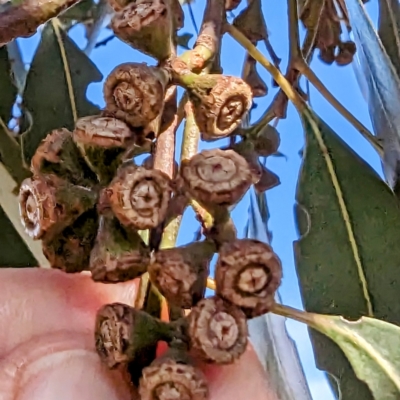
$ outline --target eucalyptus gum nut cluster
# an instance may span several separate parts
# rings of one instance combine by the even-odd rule
[[[200,301],[191,311],[188,317],[188,333],[191,341],[190,346],[193,355],[209,363],[228,364],[232,363],[242,355],[246,349],[248,333],[246,316],[242,310],[237,306],[219,297],[211,297]]]
[[[193,104],[195,118],[203,140],[208,141],[212,141],[229,136],[240,124],[252,106],[252,91],[248,84],[244,82],[241,78],[215,74],[214,75],[188,76],[181,77],[184,86],[188,89],[190,98]]]
[[[167,59],[171,53],[171,48],[174,19],[168,4],[168,0],[140,0],[126,5],[122,10],[117,12],[112,19],[111,26],[116,36],[138,50],[161,61]]]
[[[111,208],[114,214],[120,221],[124,225],[136,229],[146,229],[155,228],[163,222],[166,216],[171,195],[172,192],[169,179],[167,175],[160,171],[155,169],[150,170],[130,163],[121,166],[117,174],[107,189],[107,194]]]
[[[220,248],[219,255],[215,269],[216,291],[217,294],[228,301],[242,308],[246,314],[250,318],[259,316],[269,311],[274,304],[274,299],[275,293],[281,283],[282,273],[281,262],[270,246],[260,241],[249,239],[239,239],[225,244]]]
[[[134,279],[145,273],[150,262],[150,251],[136,231],[123,227],[115,217],[111,216],[101,216],[99,227],[95,244],[91,253],[90,262],[90,269],[93,281],[110,282],[123,282]]]
[[[107,78],[104,87],[104,96],[106,104],[106,110],[112,113],[115,117],[124,121],[134,127],[145,127],[158,117],[162,112],[164,105],[165,90],[168,82],[168,75],[164,70],[138,63],[124,63],[115,68]]]
[[[180,247],[168,249],[163,249],[156,252],[148,270],[152,282],[170,303],[179,307],[188,309],[201,300],[204,296],[209,269],[209,263],[214,253],[215,247],[212,243],[200,242]]]
[[[236,204],[243,196],[249,188],[252,183],[253,178],[247,161],[233,150],[226,150],[215,149],[211,150],[205,150],[188,160],[182,161],[180,173],[185,188],[193,198],[206,205],[223,205],[228,206]]]
[[[82,186],[74,185],[54,175],[41,175],[31,178],[27,178],[22,182],[19,193],[19,209],[22,223],[27,234],[35,240],[41,239],[45,237],[50,238],[60,232],[86,211],[93,207],[97,203],[98,196],[96,192]]]

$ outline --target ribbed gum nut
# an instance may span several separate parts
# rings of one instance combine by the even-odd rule
[[[104,87],[104,96],[106,103],[106,109],[118,118],[123,120],[135,127],[145,127],[152,121],[162,112],[164,103],[165,88],[167,81],[167,77],[163,70],[138,63],[124,63],[115,68],[106,79]]]
[[[103,306],[97,313],[95,325],[95,344],[97,352],[104,363],[111,369],[118,367],[119,365],[134,361],[136,356],[145,348],[156,344],[163,337],[159,333],[159,326],[160,322],[144,311],[138,310],[125,304],[119,303],[114,303]]]
[[[268,93],[268,87],[262,79],[257,70],[256,65],[256,61],[251,57],[249,57],[248,64],[248,70],[244,80],[251,88],[253,97],[265,97]]]
[[[191,353],[197,357],[209,363],[226,364],[232,363],[242,355],[246,349],[248,333],[246,316],[240,308],[216,296],[201,300],[192,310],[188,317],[188,331],[191,341]]]
[[[170,180],[165,174],[158,170],[154,169],[150,170],[130,164],[125,164],[119,171],[117,175],[113,180],[107,190],[108,195],[111,207],[115,215],[123,225],[137,229],[149,229],[154,228],[161,224],[164,220],[167,212],[171,194]]]
[[[95,174],[90,170],[76,145],[73,141],[71,132],[66,129],[62,128],[54,130],[48,134],[38,147],[31,161],[31,170],[34,175],[49,174],[54,174],[65,179],[74,184],[89,186],[94,184],[97,179]]]
[[[82,214],[91,208],[96,204],[98,197],[97,193],[89,189],[82,186],[73,185],[54,175],[42,175],[31,178],[27,178],[22,182],[19,193],[19,209],[22,223],[27,234],[32,238],[36,240],[46,237],[48,238],[60,232],[74,221]]]
[[[42,244],[43,253],[48,260],[52,268],[59,269],[67,273],[77,273],[89,269],[89,264],[90,256],[96,237],[98,226],[98,216],[96,210],[92,209],[80,216],[72,225],[67,227],[60,233],[48,241],[44,240]]]
[[[173,28],[173,17],[166,0],[142,0],[139,2],[128,4],[124,9],[114,15],[111,22],[111,26],[116,36],[129,44],[136,49],[160,61],[167,59],[171,53],[171,40]]]
[[[159,250],[155,255],[148,269],[151,281],[171,304],[188,309],[198,302],[204,295],[209,268],[209,263],[214,251],[204,242],[201,242],[175,248]]]
[[[204,75],[197,78],[193,87],[189,92],[194,106],[194,110],[195,118],[202,136],[202,139],[206,141],[212,141],[223,138],[230,135],[240,124],[250,109],[252,104],[252,91],[248,84],[240,78],[214,74],[216,75]]]
[[[95,245],[91,253],[90,262],[90,269],[93,281],[110,282],[123,282],[134,279],[145,273],[150,262],[150,251],[137,232],[123,227],[115,217],[102,216],[100,220],[100,225]]]
[[[208,397],[208,386],[204,376],[200,370],[193,366],[188,364],[183,364],[172,359],[167,359],[163,358],[161,362],[156,359],[151,365],[143,369],[143,375],[140,381],[139,392],[142,400],[206,400]]]
[[[274,295],[281,282],[282,274],[281,262],[270,246],[260,241],[249,239],[238,239],[229,243],[225,243],[221,248],[215,270],[216,290],[217,294],[228,301],[242,308],[248,317],[254,317],[259,316],[269,311],[274,304]]]
[[[231,11],[238,7],[241,2],[241,0],[225,0],[225,10],[227,11]]]
[[[184,160],[181,164],[181,175],[185,187],[192,197],[203,204],[210,205],[232,205],[237,203],[244,195],[252,183],[252,175],[247,161],[233,150],[226,150],[215,149],[211,150],[205,150],[188,160]]]

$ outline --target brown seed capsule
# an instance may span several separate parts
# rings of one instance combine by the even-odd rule
[[[214,149],[212,150],[205,150],[198,154],[189,160],[184,160],[181,164],[181,175],[183,179],[186,190],[190,193],[193,198],[206,205],[232,205],[237,203],[247,191],[252,182],[252,176],[248,164],[244,158],[232,150],[226,150]]]
[[[60,233],[48,241],[44,240],[42,244],[43,253],[48,260],[52,268],[59,269],[67,273],[77,273],[89,269],[89,262],[90,256],[96,237],[98,225],[98,216],[96,210],[92,209],[82,215],[71,225],[66,228]]]
[[[160,61],[167,59],[171,54],[171,40],[174,23],[170,8],[165,0],[142,0],[139,2],[134,2],[128,5],[122,10],[115,14],[111,22],[111,26],[116,36],[131,45],[136,49]]]
[[[66,129],[63,128],[54,130],[46,136],[37,149],[31,161],[31,170],[34,175],[49,174],[54,174],[74,184],[85,186],[92,186],[97,180],[96,175],[90,170],[76,145],[73,141],[71,132]]]
[[[49,238],[60,232],[86,211],[93,207],[97,203],[98,196],[96,192],[82,186],[73,185],[66,181],[53,175],[42,175],[31,178],[27,178],[21,185],[19,195],[19,207],[21,220],[27,234],[34,239]]]
[[[76,122],[75,129],[73,133],[73,139],[78,146],[91,168],[97,175],[102,184],[107,184],[111,180],[121,162],[121,158],[124,152],[135,140],[135,136],[131,129],[122,121],[112,117],[92,116],[81,118]]]
[[[338,44],[339,51],[337,55],[336,56],[335,61],[337,65],[344,66],[350,64],[353,60],[353,58],[356,52],[356,46],[354,42],[352,41],[348,41],[346,42],[342,42]]]
[[[204,295],[209,268],[210,261],[215,251],[215,247],[212,243],[204,242],[196,242],[186,246],[175,248],[159,250],[155,255],[154,259],[150,265],[148,271],[152,282],[171,304],[184,308],[190,308],[200,300]]]
[[[164,70],[137,63],[124,63],[115,68],[110,74],[106,80],[104,87],[104,95],[107,110],[111,112],[118,118],[126,121],[131,125],[135,127],[145,127],[159,115],[163,110],[165,91],[165,87],[168,79]]]
[[[280,143],[280,137],[278,132],[272,125],[266,125],[257,132],[253,132],[255,127],[248,130],[248,135],[245,135],[246,139],[250,140],[254,145],[255,151],[261,156],[266,157],[276,153],[279,147]]]
[[[95,339],[96,349],[102,361],[111,369],[135,360],[135,357],[139,355],[143,349],[154,346],[158,341],[163,340],[170,336],[171,329],[168,324],[156,319],[146,312],[136,309],[125,304],[118,303],[114,303],[103,306],[97,313],[95,327]]]
[[[234,20],[233,25],[243,33],[250,41],[255,42],[263,40],[268,37],[266,28],[261,7],[261,0],[252,0],[249,4]]]
[[[222,364],[227,364],[231,363],[240,357],[246,349],[248,332],[246,316],[240,308],[218,297],[213,297],[202,300],[194,307],[189,315],[188,320],[189,325],[188,331],[191,341],[191,351],[198,357],[208,362]]]
[[[337,46],[333,45],[320,49],[320,51],[319,56],[320,60],[329,65],[330,65],[334,62],[336,57],[335,54],[336,47]]]
[[[93,281],[110,282],[122,282],[134,279],[145,273],[150,262],[150,251],[137,232],[123,227],[115,217],[102,216],[100,220],[100,224],[95,245],[92,251],[90,261],[90,269]]]
[[[278,176],[266,167],[260,163],[261,170],[261,174],[260,178],[258,182],[254,184],[254,188],[260,193],[273,188],[279,185],[280,184],[280,180]]]
[[[107,190],[111,207],[115,215],[120,221],[124,225],[138,229],[148,229],[157,227],[165,219],[171,194],[171,190],[169,178],[159,170],[148,170],[142,167],[138,167],[132,164],[125,164],[120,169],[117,175],[111,183]]]
[[[206,400],[208,397],[208,387],[204,376],[200,370],[190,364],[184,363],[181,360],[177,361],[172,357],[171,358],[167,355],[159,359],[156,359],[150,366],[143,369],[143,375],[140,381],[139,392],[142,400]]]
[[[202,136],[202,140],[211,141],[223,138],[231,134],[240,124],[252,105],[252,91],[248,84],[241,79],[236,77],[220,75],[215,74],[213,75],[207,75],[197,76],[187,87],[194,109],[195,118]]]
[[[215,271],[216,289],[216,293],[225,299],[242,308],[248,317],[255,317],[263,314],[269,311],[274,302],[274,295],[281,282],[282,270],[280,261],[270,246],[257,240],[247,239],[242,239],[225,244],[221,247]]]
[[[241,2],[241,0],[225,0],[225,10],[227,11],[231,11],[238,7]]]

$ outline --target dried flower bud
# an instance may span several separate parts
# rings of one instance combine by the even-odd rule
[[[125,150],[134,142],[135,136],[131,129],[122,121],[112,117],[92,116],[81,118],[76,122],[75,129],[73,133],[73,139],[74,139],[91,168],[97,175],[102,184],[107,184],[111,180],[120,164]]]
[[[184,308],[190,308],[200,300],[204,295],[209,268],[209,263],[214,253],[215,249],[213,244],[206,242],[196,242],[189,245],[175,248],[159,250],[155,255],[154,259],[150,265],[148,271],[152,282],[171,304]]]
[[[258,73],[256,66],[256,60],[250,56],[248,56],[246,66],[246,71],[244,74],[245,77],[244,80],[251,88],[253,97],[265,97],[268,93],[268,88],[264,81]]]
[[[200,301],[192,310],[188,318],[188,333],[191,340],[191,352],[198,357],[208,362],[223,364],[231,363],[240,357],[246,349],[248,332],[246,316],[240,308],[218,297],[212,297]]]
[[[261,7],[261,0],[252,0],[249,4],[234,20],[233,25],[243,33],[250,41],[255,42],[263,40],[268,37],[265,24]]]
[[[204,376],[200,370],[193,366],[180,360],[175,360],[175,357],[169,357],[167,353],[164,357],[155,360],[150,366],[143,369],[143,375],[140,381],[139,392],[142,400],[168,400],[172,399],[197,400],[206,400],[208,397],[208,387]]]
[[[146,348],[154,346],[158,341],[163,340],[170,335],[171,328],[166,324],[147,313],[124,304],[118,303],[114,303],[103,306],[97,313],[95,327],[95,339],[96,349],[102,361],[110,368],[115,368],[121,364],[126,364],[132,361]]]
[[[254,188],[260,193],[273,188],[279,185],[280,181],[279,177],[265,166],[260,163],[261,170],[261,174],[260,178],[258,182],[254,184]]]
[[[116,36],[131,45],[136,49],[160,61],[167,59],[171,53],[171,41],[173,26],[173,18],[170,10],[165,0],[143,0],[137,3],[132,3],[128,5],[121,11],[116,13],[111,22],[111,26]]]
[[[65,227],[69,225],[83,213],[91,208],[96,204],[98,197],[97,193],[87,188],[81,186],[73,185],[64,180],[53,175],[43,175],[25,179],[21,185],[19,195],[19,207],[22,223],[27,234],[34,239],[49,238],[62,231]]]
[[[248,317],[255,317],[263,314],[269,311],[274,302],[274,295],[281,282],[282,270],[280,261],[270,246],[257,240],[247,239],[243,239],[228,243],[221,247],[215,271],[216,287],[216,293],[222,297],[243,309]]]
[[[125,164],[121,168],[107,190],[112,210],[122,224],[138,229],[147,229],[154,228],[161,224],[166,215],[171,194],[170,182],[168,177],[160,171],[155,169],[150,170],[130,164]]]
[[[91,254],[90,263],[90,269],[92,273],[92,277],[94,281],[109,282],[122,282],[134,279],[145,273],[150,262],[150,251],[137,232],[123,227],[115,217],[102,216],[100,220],[100,224],[96,242]]]
[[[84,159],[72,138],[72,133],[66,129],[63,128],[54,130],[48,134],[38,147],[31,161],[31,170],[34,175],[49,174],[54,174],[74,184],[85,186],[91,186],[97,181],[97,177],[88,167]]]
[[[330,65],[334,62],[336,57],[335,54],[336,47],[337,46],[333,45],[320,49],[320,51],[319,56],[320,60],[329,65]]]
[[[356,52],[356,46],[354,42],[352,41],[349,41],[345,42],[341,42],[338,47],[339,51],[335,59],[337,65],[344,66],[350,64],[353,60],[353,58]]]
[[[265,125],[260,129],[255,129],[259,127],[254,126],[246,130],[244,135],[247,140],[251,141],[254,145],[255,150],[260,156],[267,157],[271,155],[276,153],[279,147],[280,143],[280,137],[278,132],[273,126],[269,125]]]
[[[231,11],[238,7],[241,2],[241,0],[225,0],[225,10],[227,11]]]
[[[107,110],[111,112],[118,118],[126,121],[131,125],[135,127],[145,127],[159,115],[163,111],[165,92],[165,87],[168,80],[164,70],[137,63],[124,63],[115,68],[110,74],[106,80],[104,87],[104,95]]]
[[[252,177],[250,169],[245,159],[232,150],[226,150],[214,149],[212,150],[205,150],[195,156],[191,159],[182,161],[181,166],[181,175],[183,179],[185,187],[193,198],[204,204],[217,205],[232,205],[237,203],[249,188],[252,182]]]
[[[189,91],[190,98],[194,107],[194,115],[200,131],[202,135],[202,139],[206,141],[211,141],[223,138],[231,134],[240,124],[252,105],[252,91],[248,84],[241,79],[236,77],[220,75],[206,75],[196,76],[191,83],[186,86]]]
[[[43,253],[48,260],[52,268],[59,269],[68,273],[76,273],[89,269],[89,262],[90,256],[96,237],[98,225],[98,216],[96,210],[92,209],[82,215],[71,225],[66,228],[60,233],[47,242],[45,239],[42,243]]]

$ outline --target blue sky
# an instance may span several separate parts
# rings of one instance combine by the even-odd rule
[[[304,144],[302,127],[296,111],[291,105],[288,111],[287,119],[280,121],[278,127],[281,137],[280,151],[287,157],[269,157],[268,167],[280,176],[281,182],[280,186],[269,191],[267,196],[271,217],[269,223],[269,228],[273,234],[272,246],[283,262],[284,277],[280,292],[283,304],[302,309],[302,304],[295,269],[293,251],[293,243],[297,238],[293,209],[297,179],[301,160],[299,153]],[[315,57],[312,67],[318,76],[335,96],[370,129],[372,130],[367,107],[354,75],[353,66],[341,67],[324,65]],[[311,87],[311,103],[314,110],[374,168],[381,174],[381,168],[379,159],[374,151],[355,129],[345,120]],[[315,400],[334,400],[333,396],[322,372],[316,369],[306,327],[296,321],[287,321],[288,332],[296,342],[306,376],[309,382],[310,389]],[[281,66],[284,71],[286,67],[288,50],[286,0],[263,0],[263,6],[272,45],[282,61]],[[144,56],[116,39],[92,51],[91,58],[106,77],[113,68],[122,62],[135,61],[144,61],[154,65],[154,61]],[[222,63],[225,74],[240,76],[245,52],[229,37],[225,37],[222,53]],[[187,211],[179,237],[179,245],[191,241],[198,224],[195,220],[192,211]],[[252,113],[255,121],[270,102],[276,92],[271,86],[271,77],[261,68],[257,68],[268,84],[270,91],[267,97],[257,101],[259,107]],[[248,196],[232,212],[239,232],[243,232],[247,220]],[[20,40],[23,51],[24,61],[29,63],[37,45],[39,39],[37,34],[34,38]],[[94,83],[88,87],[88,98],[100,106],[104,105],[102,94],[102,83]],[[196,0],[192,7],[195,14],[198,26],[200,26],[204,4],[204,0]],[[85,43],[82,29],[78,27],[72,30],[71,35],[81,48]],[[367,8],[373,21],[377,20],[377,6],[375,1],[369,1]],[[185,27],[180,32],[193,32],[193,27],[186,9]],[[99,39],[109,36],[111,32],[104,29]],[[220,144],[212,143],[202,147],[214,147]],[[266,54],[264,45],[260,44],[259,49]],[[180,148],[176,152],[179,157]]]

